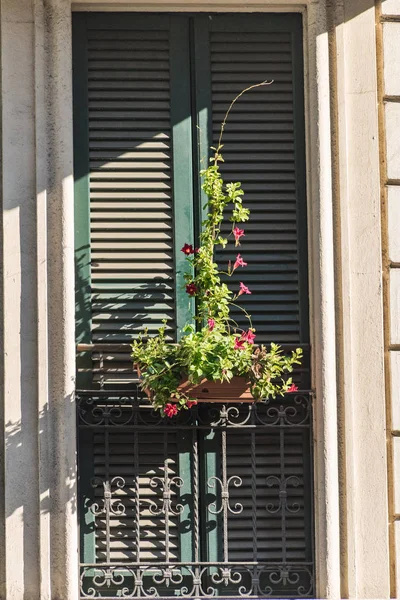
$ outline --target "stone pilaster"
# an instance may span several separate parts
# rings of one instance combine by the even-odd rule
[[[2,291],[3,377],[0,405],[5,427],[0,510],[0,522],[4,530],[0,560],[0,597],[9,600],[75,600],[78,592],[78,554],[76,496],[76,450],[74,388],[75,365],[74,329],[73,194],[71,34],[71,9],[69,0],[1,0],[2,130],[2,251],[3,287]]]

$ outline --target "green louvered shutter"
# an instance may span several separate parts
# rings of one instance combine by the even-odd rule
[[[75,166],[77,229],[76,237],[77,287],[77,341],[96,345],[91,362],[80,361],[93,374],[92,383],[112,386],[129,383],[133,378],[128,343],[147,327],[150,335],[155,334],[165,320],[170,341],[176,340],[188,315],[189,303],[182,289],[184,258],[178,251],[185,241],[193,241],[192,206],[192,160],[187,148],[191,143],[189,52],[188,26],[178,17],[159,16],[155,17],[114,15],[110,20],[99,14],[76,16],[75,37],[80,56],[75,67],[75,138],[78,149]]]
[[[87,19],[86,80],[88,165],[90,194],[89,215],[90,234],[86,244],[83,235],[81,247],[91,254],[77,272],[89,278],[91,287],[78,304],[85,315],[82,342],[127,344],[146,325],[153,334],[165,319],[172,341],[184,323],[188,304],[175,275],[183,266],[179,250],[182,242],[193,240],[192,215],[184,215],[186,210],[200,214],[191,188],[192,161],[187,159],[187,143],[180,141],[183,133],[190,140],[190,98],[182,99],[182,91],[188,83],[180,64],[170,60],[171,40],[175,57],[189,44],[171,38],[173,26],[169,17],[137,18],[133,22],[114,14],[115,26],[104,29],[101,16],[92,15]],[[217,142],[220,124],[233,97],[247,86],[268,78],[273,84],[246,93],[233,108],[223,138],[225,163],[221,168],[226,181],[239,180],[243,184],[246,205],[251,209],[251,221],[243,226],[246,232],[239,250],[231,244],[217,256],[222,265],[240,251],[248,266],[237,271],[229,283],[235,290],[241,280],[252,290],[251,296],[241,297],[241,303],[252,315],[259,342],[274,341],[287,344],[309,344],[303,102],[300,18],[288,14],[281,31],[270,18],[213,16],[194,19],[194,66],[192,70],[192,103],[197,102],[198,128],[193,131],[199,138],[199,167],[204,166],[211,145]],[[234,317],[242,327],[248,322],[239,310],[233,309]],[[115,368],[121,367],[126,355],[122,354]],[[77,116],[85,126],[84,111]],[[174,237],[174,217],[178,233]],[[174,126],[176,151],[173,147]]]
[[[155,430],[144,431],[135,436],[131,432],[115,429],[106,436],[104,431],[95,432],[93,453],[94,465],[93,475],[99,483],[105,480],[106,476],[111,480],[117,481],[119,476],[125,480],[124,492],[120,497],[124,507],[124,514],[113,518],[111,523],[109,543],[109,554],[107,554],[107,529],[106,516],[102,514],[95,518],[95,557],[98,562],[123,562],[139,560],[144,563],[156,563],[165,560],[166,541],[165,534],[165,518],[155,518],[151,511],[152,506],[160,502],[160,488],[151,487],[151,479],[157,474],[167,473],[168,478],[179,476],[179,461],[180,449],[178,445],[179,436],[174,430],[164,435]],[[179,535],[180,517],[171,513],[168,521],[168,549],[171,560],[180,560],[181,552],[181,544]],[[104,492],[100,483],[94,488],[93,501],[101,504]],[[179,500],[179,490],[172,488],[172,501],[174,508]],[[164,443],[168,444],[168,463],[164,470]],[[138,501],[141,505],[140,511],[141,517],[138,525],[135,521]]]
[[[169,72],[169,31],[160,27],[150,30],[104,30],[96,28],[94,23],[88,34],[88,78],[91,248],[92,264],[92,342],[129,342],[145,323],[153,334],[166,318],[171,337],[175,337],[174,280],[172,205],[170,81]]]
[[[302,390],[310,386],[309,358],[307,350],[309,341],[308,307],[306,206],[304,138],[304,117],[301,31],[301,17],[291,15],[285,20],[264,15],[235,17],[214,15],[209,19],[202,19],[196,30],[196,43],[209,58],[209,72],[197,61],[204,82],[210,80],[209,108],[211,116],[208,126],[213,145],[217,144],[222,120],[233,98],[248,86],[265,80],[272,81],[271,85],[252,90],[242,96],[232,109],[224,132],[222,153],[225,161],[220,167],[225,181],[241,181],[245,193],[244,202],[251,212],[249,222],[241,225],[246,233],[237,249],[232,242],[218,254],[218,260],[223,264],[240,252],[248,267],[237,270],[229,282],[231,289],[238,289],[241,280],[252,291],[251,295],[242,296],[239,303],[251,314],[259,343],[277,342],[287,345],[305,345],[305,359],[295,378]],[[309,441],[307,433],[295,430],[280,438],[280,432],[230,432],[227,438],[227,466],[229,475],[240,474],[243,484],[232,492],[232,500],[248,506],[253,493],[256,497],[256,515],[249,510],[244,510],[240,517],[229,518],[229,546],[231,560],[307,560],[311,556],[308,472]],[[271,488],[267,483],[267,478],[278,474],[283,460],[287,477],[299,478],[300,485],[290,491],[291,501],[299,510],[288,514],[284,525],[272,508],[278,481],[270,478]],[[232,313],[239,326],[246,328],[250,323],[238,308]],[[226,234],[230,231],[231,225],[228,221],[223,229]],[[270,502],[272,511],[265,510]]]
[[[210,45],[211,58],[213,142],[216,143],[220,125],[230,99],[254,82],[273,79],[273,84],[247,92],[232,109],[224,134],[223,152],[226,163],[221,168],[226,179],[241,181],[245,192],[245,201],[251,212],[251,221],[243,226],[246,232],[240,251],[249,266],[232,276],[237,286],[241,280],[251,289],[252,295],[244,299],[244,306],[251,312],[259,341],[304,342],[304,329],[308,330],[306,317],[308,310],[306,298],[301,300],[300,278],[306,276],[306,270],[301,265],[301,245],[306,243],[305,232],[301,230],[305,222],[305,214],[301,215],[306,209],[302,181],[297,179],[297,172],[304,169],[304,162],[296,171],[296,127],[293,33],[289,31],[277,32],[263,32],[260,27],[254,29],[254,20],[244,20],[230,31],[224,28],[224,21],[213,18]],[[302,121],[301,92],[296,99],[296,109]],[[230,244],[223,253],[225,261],[235,252]],[[241,325],[245,325],[243,318],[237,311],[235,317]],[[297,132],[301,138],[297,151],[304,142],[301,132]],[[302,330],[302,317],[305,322]]]
[[[232,100],[246,87],[267,80],[272,84],[246,92],[232,108],[224,133],[222,152],[225,162],[220,166],[225,182],[240,181],[245,192],[244,202],[251,212],[249,222],[239,226],[246,231],[239,248],[231,241],[216,257],[222,268],[240,252],[248,266],[237,270],[228,283],[233,290],[238,290],[241,281],[251,289],[251,295],[241,296],[239,304],[252,315],[252,324],[257,329],[257,343],[277,342],[288,346],[304,344],[306,356],[298,376],[302,389],[310,386],[308,347],[309,342],[306,208],[302,47],[302,27],[300,15],[289,15],[284,19],[273,15],[241,16],[214,15],[198,18],[194,28],[197,84],[195,92],[200,138],[199,165],[204,164],[208,146],[218,144],[221,123]],[[232,315],[240,327],[246,328],[250,323],[240,309],[233,308]],[[223,231],[228,234],[233,224],[226,222]]]
[[[188,19],[159,17],[91,14],[74,16],[74,107],[76,240],[76,329],[78,346],[83,343],[89,351],[78,353],[78,388],[118,390],[129,390],[137,377],[130,358],[129,342],[147,327],[150,336],[166,321],[168,338],[173,342],[180,334],[191,304],[183,290],[184,256],[178,251],[186,241],[193,242],[193,197],[191,143],[189,32]],[[81,556],[83,561],[108,562],[135,560],[158,562],[164,557],[167,545],[170,559],[182,558],[186,542],[178,531],[181,516],[171,516],[168,525],[168,544],[165,538],[165,519],[159,520],[149,511],[159,499],[159,490],[149,484],[156,474],[179,476],[188,458],[183,436],[173,430],[163,436],[149,430],[136,436],[129,432],[99,429],[80,431]],[[108,523],[104,514],[94,514],[88,507],[101,504],[107,480],[113,492],[121,477],[125,480],[124,514]],[[141,504],[140,521],[135,523],[138,490]],[[172,504],[177,502],[177,490],[172,491]]]
[[[76,15],[74,24],[77,311],[77,340],[87,352],[80,352],[78,386],[103,390],[92,394],[102,411],[107,404],[118,406],[118,390],[130,390],[136,381],[129,355],[129,341],[147,326],[153,334],[165,319],[171,341],[178,339],[191,307],[183,288],[184,258],[179,248],[186,242],[193,243],[201,225],[203,196],[197,170],[208,161],[209,146],[216,144],[220,123],[233,97],[247,86],[267,79],[275,83],[244,95],[233,109],[225,131],[222,170],[226,181],[241,180],[251,215],[240,249],[230,245],[217,256],[223,264],[240,252],[249,266],[235,274],[230,284],[236,289],[242,280],[253,292],[241,300],[252,315],[258,342],[275,342],[305,347],[305,358],[295,377],[302,390],[310,388],[305,177],[301,15],[178,15],[98,14]],[[80,467],[82,563],[164,562],[166,554],[166,523],[142,507],[162,502],[162,489],[151,485],[152,477],[182,477],[186,486],[171,495],[174,507],[184,498],[184,513],[168,520],[168,553],[171,561],[194,560],[193,493],[196,488],[200,499],[200,560],[223,561],[221,520],[206,509],[213,497],[208,478],[220,477],[224,455],[227,477],[241,477],[241,485],[230,489],[232,503],[243,505],[243,513],[228,515],[227,546],[231,562],[312,564],[311,458],[310,411],[299,414],[293,428],[255,429],[261,422],[249,422],[249,428],[207,429],[200,419],[192,429],[141,430],[137,422],[125,426],[117,411],[96,427],[83,426],[80,439]],[[115,515],[108,524],[104,514],[95,515],[87,508],[93,503],[102,504],[106,479],[124,507],[123,515]],[[285,515],[275,508],[282,476],[297,482],[287,492],[292,511]],[[279,594],[297,595],[280,581]],[[238,310],[233,316],[242,327],[248,325]],[[118,490],[118,476],[124,478],[124,490]],[[124,403],[122,413],[129,413],[129,403]],[[98,484],[93,488],[89,481],[94,477]]]

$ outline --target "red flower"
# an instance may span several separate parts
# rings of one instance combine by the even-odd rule
[[[181,250],[184,254],[188,256],[194,253],[196,251],[192,248],[194,247],[190,244],[185,243]]]
[[[237,350],[239,350],[244,349],[244,345],[245,341],[236,337],[235,338],[234,345],[234,349]]]
[[[171,403],[167,403],[165,406],[164,411],[165,415],[170,418],[171,418],[177,414],[178,413],[178,409],[176,405]]]
[[[236,260],[234,264],[233,269],[234,270],[240,266],[242,267],[247,266],[247,263],[243,261],[243,260],[240,254],[238,254],[236,258]]]
[[[251,294],[251,292],[247,286],[245,286],[241,281],[240,283],[240,289],[238,294],[239,296],[243,294]]]
[[[186,285],[186,291],[189,296],[194,296],[197,292],[197,288],[195,284],[193,283],[189,283],[191,284]]]
[[[293,384],[288,388],[287,392],[290,393],[292,393],[298,391],[298,387],[294,384]]]
[[[245,235],[244,230],[237,227],[236,226],[233,230],[233,234],[235,238],[235,246],[241,245],[239,241],[241,237]]]
[[[211,318],[210,319],[209,317],[208,322],[209,331],[212,331],[214,329],[215,325],[215,320]]]
[[[194,254],[198,254],[200,249],[198,248],[194,248]]]
[[[186,403],[186,405],[189,409],[196,405],[197,405],[197,401],[195,400],[188,400]]]
[[[254,340],[256,336],[253,332],[253,331],[249,329],[248,331],[243,333],[241,337],[242,340],[247,342],[250,344],[254,344]]]

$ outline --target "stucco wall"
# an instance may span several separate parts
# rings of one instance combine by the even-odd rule
[[[59,0],[1,0],[1,15],[2,229],[2,372],[0,408],[5,427],[1,453],[0,494],[0,598],[9,600],[68,599],[77,598],[77,556],[76,495],[74,377],[73,179],[72,172],[72,99],[70,2]]]
[[[395,543],[400,548],[400,535],[395,534],[400,503],[400,482],[389,489],[393,536],[389,557],[386,433],[386,418],[389,414],[394,436],[389,449],[389,464],[400,455],[396,441],[400,432],[400,293],[399,200],[400,169],[399,56],[400,21],[383,24],[385,107],[381,130],[381,159],[387,166],[386,180],[380,179],[376,55],[377,50],[375,0],[311,0],[307,2],[256,0],[218,2],[184,1],[87,0],[73,3],[74,9],[138,10],[296,10],[304,13],[310,267],[315,403],[315,469],[316,551],[319,597],[388,598],[396,592],[395,569],[389,586],[391,561],[395,562]],[[76,600],[78,591],[74,389],[74,329],[71,52],[71,0],[0,0],[1,15],[2,239],[1,261],[3,273],[1,328],[3,348],[0,418],[5,424],[0,467],[0,600]],[[385,190],[383,244],[388,243],[390,287],[390,310],[387,314],[387,374],[391,375],[392,400],[387,394],[388,411],[385,415],[384,330],[385,299],[382,295],[382,263],[380,185]],[[385,0],[381,11],[400,15],[400,0]],[[400,473],[398,463],[390,474]]]

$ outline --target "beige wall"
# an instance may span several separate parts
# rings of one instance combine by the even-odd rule
[[[315,399],[315,476],[317,597],[388,598],[396,594],[395,545],[400,546],[396,516],[400,510],[400,486],[388,487],[386,419],[389,414],[394,436],[388,456],[400,459],[396,436],[400,431],[400,248],[399,244],[400,122],[399,104],[400,21],[383,24],[384,92],[388,97],[381,122],[382,160],[387,163],[386,181],[380,179],[376,49],[381,50],[374,0],[312,0],[304,2],[258,0],[214,2],[153,0],[143,4],[134,0],[72,2],[75,10],[296,10],[304,13],[310,268]],[[3,378],[0,399],[0,418],[6,425],[0,464],[0,529],[0,587],[0,600],[76,600],[78,590],[74,388],[74,328],[71,50],[71,0],[0,0],[1,13],[2,163],[1,167],[3,248],[0,259],[3,271],[2,308]],[[392,378],[392,401],[385,413],[384,316],[380,192],[390,183],[383,208],[384,224],[382,240],[390,259],[390,312],[387,316],[387,372]],[[383,12],[400,13],[399,0],[385,0]],[[389,539],[389,506],[395,522]]]
[[[335,10],[332,21],[332,39],[331,66],[336,95],[332,100],[332,119],[335,126],[333,139],[334,205],[336,240],[336,298],[340,464],[342,581],[342,595],[353,598],[388,597],[390,593],[386,443],[385,389],[383,347],[384,339],[382,282],[380,186],[377,91],[375,2],[366,0],[354,0],[347,2],[334,2]]]
[[[63,0],[1,0],[1,69],[2,241],[2,374],[0,404],[1,419],[5,425],[1,451],[0,494],[0,598],[10,600],[76,599],[78,570],[77,565],[75,408],[73,401],[75,369],[74,364],[73,219],[71,49],[70,3]]]

